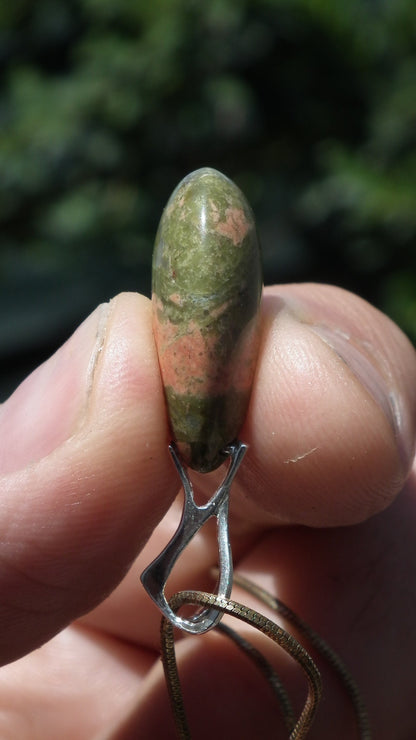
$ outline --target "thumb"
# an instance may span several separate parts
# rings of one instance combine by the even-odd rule
[[[150,301],[136,294],[122,294],[108,304],[98,307],[56,354],[29,377],[0,409],[0,489],[1,493],[0,526],[0,661],[4,663],[17,658],[43,642],[76,617],[92,608],[117,584],[173,499],[177,486],[167,451],[168,433],[156,353],[152,337]]]

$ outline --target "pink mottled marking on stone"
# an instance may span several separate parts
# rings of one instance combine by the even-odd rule
[[[185,207],[185,199],[184,195],[182,195],[178,202],[177,206],[179,211],[179,220],[182,221],[187,217],[187,210]]]
[[[240,245],[244,239],[250,227],[250,224],[247,220],[244,212],[242,209],[228,207],[225,212],[226,219],[225,221],[217,222],[215,230],[221,235],[230,239],[235,246]]]
[[[232,300],[228,300],[226,301],[216,308],[211,309],[210,313],[210,317],[214,319],[216,319],[226,311],[229,306]]]
[[[225,394],[231,389],[241,392],[249,392],[252,383],[258,340],[255,322],[251,322],[240,341],[227,362],[220,362],[216,352],[218,337],[214,334],[203,334],[195,321],[190,321],[185,327],[181,327],[167,320],[162,322],[155,318],[154,329],[160,364],[164,385],[173,388],[176,393],[184,394],[212,396]]]
[[[152,295],[152,301],[155,314],[157,312],[163,312],[163,303],[159,297],[153,292]]]
[[[247,326],[240,341],[239,346],[235,351],[235,358],[233,364],[233,372],[230,381],[230,386],[240,391],[249,391],[253,382],[259,344],[259,334],[258,319],[253,319]]]
[[[169,203],[166,208],[166,213],[168,217],[170,217],[175,207],[174,203]]]
[[[219,209],[215,202],[211,199],[210,198],[209,203],[211,208],[210,215],[212,220],[216,225],[219,221],[220,215]]]
[[[177,393],[200,393],[202,388],[206,383],[206,364],[207,346],[201,332],[192,320],[184,329],[169,321],[159,322],[156,318],[155,325],[155,334],[164,385],[173,387]]]
[[[182,296],[178,293],[174,293],[169,296],[169,300],[176,305],[181,305],[183,304],[183,300]]]

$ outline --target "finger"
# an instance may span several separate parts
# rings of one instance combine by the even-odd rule
[[[302,285],[269,288],[265,291],[262,352],[247,422],[240,436],[250,447],[231,492],[233,552],[235,562],[253,541],[250,537],[236,537],[236,533],[258,533],[258,526],[286,522],[302,523],[320,526],[357,522],[389,504],[406,477],[414,443],[416,368],[414,351],[407,339],[389,319],[356,296],[329,286]],[[103,628],[129,639],[155,646],[158,639],[158,618],[151,602],[137,585],[140,572],[161,550],[177,527],[181,512],[176,510],[154,536],[142,553],[130,575],[89,620]],[[168,582],[168,589],[213,588],[208,571],[218,560],[217,548],[205,527],[189,546]],[[210,497],[218,481],[218,474],[192,475],[196,484]]]
[[[379,740],[414,737],[416,730],[414,711],[414,666],[416,658],[416,642],[414,631],[415,593],[409,586],[416,577],[414,550],[416,475],[416,469],[403,492],[388,510],[359,525],[339,529],[281,528],[266,535],[240,563],[239,571],[287,604],[338,653],[357,686],[367,709],[373,737]],[[187,636],[177,644],[178,667],[185,707],[192,735],[208,740],[221,730],[221,737],[265,737],[288,738],[277,701],[264,677],[247,657],[214,631],[205,636]],[[102,738],[106,740],[126,740],[140,735],[157,738],[174,738],[173,722],[161,664],[142,683],[136,706],[128,718]],[[341,740],[358,737],[355,713],[350,699],[337,675],[322,656],[301,636],[301,641],[312,654],[322,675],[323,697],[308,739],[327,740],[335,736]],[[305,701],[306,680],[298,665],[272,643],[233,619],[226,617],[232,627],[258,647],[280,676],[298,715]],[[239,588],[235,588],[232,597],[279,622],[276,613]],[[283,627],[293,634],[292,626],[284,620]]]
[[[97,738],[111,725],[129,712],[137,702],[137,690],[157,657],[106,635],[87,630],[69,627],[38,650],[2,668],[0,675],[0,736],[5,739],[31,740],[35,737],[51,740],[58,737],[62,740]]]
[[[262,350],[247,420],[240,437],[249,444],[249,452],[239,475],[241,495],[233,494],[234,510],[241,518],[266,524],[283,522],[323,526],[355,523],[386,507],[400,490],[408,474],[414,453],[416,414],[416,355],[409,341],[389,319],[360,298],[338,288],[321,285],[298,285],[272,288],[265,290]]]
[[[248,657],[231,642],[214,631],[202,636],[188,636],[176,644],[176,655],[186,716],[190,732],[189,737],[205,740],[224,738],[247,740],[254,738],[266,738],[287,739],[288,733],[284,726],[279,705],[264,677],[253,665]],[[142,683],[136,704],[126,716],[120,719],[101,736],[98,740],[134,740],[138,737],[149,738],[156,740],[174,740],[178,737],[161,662],[160,660]]]
[[[416,658],[416,640],[414,634],[415,593],[411,586],[416,578],[414,535],[416,524],[416,467],[414,467],[404,490],[387,510],[359,525],[338,529],[283,528],[265,538],[240,565],[241,570],[252,580],[262,585],[290,606],[338,652],[358,686],[367,707],[373,736],[381,740],[397,737],[414,737],[416,730],[414,711],[414,666]],[[314,653],[323,676],[324,701],[310,738],[338,737],[343,740],[355,736],[353,709],[345,691],[323,657]],[[256,605],[247,594],[237,590],[235,598]],[[304,687],[299,675],[294,687],[301,697]],[[257,601],[257,609],[264,611]],[[271,572],[270,563],[276,564]]]
[[[0,568],[0,659],[4,662],[17,657],[45,640],[74,618],[88,610],[105,596],[123,576],[131,562],[173,499],[177,486],[167,451],[168,433],[156,354],[152,338],[150,302],[137,295],[125,294],[97,310],[50,360],[27,379],[0,411],[0,430],[2,450]]]

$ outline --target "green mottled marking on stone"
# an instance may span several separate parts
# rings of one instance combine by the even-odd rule
[[[238,434],[246,413],[254,371],[258,340],[258,312],[261,293],[261,264],[253,214],[244,196],[234,183],[216,170],[205,168],[189,174],[174,191],[163,213],[156,238],[153,263],[154,328],[172,432],[186,463],[192,468],[202,471],[212,470],[224,461],[223,450]]]
[[[226,458],[222,451],[229,443],[235,439],[242,422],[245,418],[249,398],[247,394],[239,393],[231,390],[227,395],[208,397],[177,394],[168,386],[165,390],[168,407],[170,411],[170,422],[175,435],[175,440],[178,445],[183,457],[187,458],[191,467],[201,472],[208,472],[223,463]]]

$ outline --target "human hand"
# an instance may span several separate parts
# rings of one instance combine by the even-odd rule
[[[174,730],[158,653],[160,616],[139,583],[140,572],[158,554],[178,524],[181,503],[174,501],[179,484],[168,453],[169,434],[152,334],[150,302],[129,293],[96,310],[56,355],[36,371],[0,409],[1,452],[0,623],[0,736],[6,739],[115,740],[174,738]],[[413,693],[416,644],[413,625],[416,611],[414,548],[416,472],[412,467],[416,421],[416,356],[409,342],[387,318],[353,295],[329,286],[297,285],[265,290],[262,347],[249,413],[240,438],[250,446],[232,490],[231,529],[236,569],[280,597],[328,641],[343,656],[367,703],[374,737],[380,740],[408,740],[416,734]],[[177,655],[190,726],[195,739],[287,737],[268,687],[232,645],[213,632],[179,641]],[[309,738],[354,738],[353,714],[348,700],[331,672],[319,661],[326,693]],[[214,527],[206,526],[189,546],[169,581],[169,589],[212,588],[209,572],[217,558]],[[272,645],[267,656],[278,666],[290,692],[301,704],[305,691],[304,676]],[[195,477],[207,495],[213,492],[215,474]],[[236,588],[235,599],[266,611]],[[163,517],[149,543],[141,549]]]

